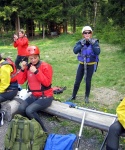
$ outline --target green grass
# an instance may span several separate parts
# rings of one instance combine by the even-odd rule
[[[78,35],[76,34],[71,35],[71,34],[67,35],[63,34],[57,38],[52,38],[38,39],[30,40],[30,45],[36,45],[40,48],[41,54],[41,59],[49,63],[53,66],[53,86],[66,86],[67,88],[64,92],[64,93],[60,95],[56,95],[56,97],[60,99],[61,101],[65,101],[67,98],[71,96],[77,68],[78,64],[78,62],[76,56],[73,52],[73,47],[75,43],[76,43],[78,39]],[[121,47],[117,45],[113,45],[105,43],[101,43],[101,40],[100,42],[101,52],[100,56],[100,60],[97,71],[94,75],[93,77],[92,84],[92,88],[98,88],[102,87],[114,89],[119,92],[123,94],[124,94],[125,84],[124,80],[125,78],[124,76],[125,72],[124,67],[125,63],[124,54]],[[0,51],[2,54],[3,52],[5,57],[8,56],[12,57],[13,60],[15,60],[17,54],[17,50],[13,47],[12,42],[11,40],[10,43],[3,46],[2,44],[0,47]],[[80,98],[81,99],[76,102],[80,105],[82,105],[85,103],[83,102],[84,92],[83,91],[85,87],[84,81],[82,81],[78,94]],[[101,107],[99,103],[95,103],[96,107]],[[79,38],[81,38],[80,35]]]
[[[66,86],[67,88],[64,92],[64,93],[59,95],[55,95],[55,98],[60,99],[63,103],[68,98],[71,96],[74,82],[78,63],[76,56],[73,52],[73,47],[77,41],[77,40],[81,38],[82,37],[77,34],[69,35],[62,34],[64,35],[58,36],[60,37],[52,38],[38,39],[30,40],[30,45],[37,45],[40,49],[41,53],[40,55],[42,60],[47,62],[51,64],[53,67],[53,86],[59,86],[63,87]],[[93,77],[92,84],[92,88],[99,88],[103,87],[113,89],[123,94],[124,94],[125,84],[124,79],[125,81],[125,75],[124,77],[125,71],[124,67],[125,65],[125,58],[124,60],[125,55],[122,49],[123,48],[118,45],[113,45],[105,43],[102,43],[100,39],[100,45],[101,49],[100,60],[97,71],[94,75]],[[104,111],[105,111],[105,106],[108,111],[108,112],[115,113],[115,108],[117,107],[118,103],[118,102],[113,105],[112,108],[108,109],[108,106],[103,105],[99,102],[95,102],[85,105],[83,99],[84,95],[84,91],[85,85],[83,80],[78,93],[79,97],[77,101],[74,102],[81,106],[93,108],[93,107],[99,110]],[[4,53],[4,56],[11,56],[13,60],[15,60],[17,53],[16,49],[12,46],[12,41],[5,43],[0,42],[0,53]],[[88,133],[88,129],[86,129],[85,134],[89,137]],[[74,130],[72,127],[71,131],[78,129],[78,127],[74,127]],[[90,135],[91,136],[95,134],[95,130],[94,132],[89,133]],[[63,125],[67,125],[66,121]],[[91,95],[91,99],[93,97],[92,93]]]

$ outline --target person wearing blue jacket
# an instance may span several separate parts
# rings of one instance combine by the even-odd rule
[[[73,51],[76,55],[77,53],[77,58],[79,62],[78,68],[77,71],[76,77],[72,94],[72,97],[69,98],[69,100],[73,100],[76,99],[76,96],[80,86],[80,84],[84,76],[84,80],[86,84],[85,93],[85,103],[89,103],[89,98],[91,87],[91,81],[93,74],[96,70],[99,59],[100,50],[99,41],[99,40],[92,38],[92,34],[93,32],[91,27],[89,26],[84,26],[82,30],[82,34],[83,38],[77,42],[73,49]]]

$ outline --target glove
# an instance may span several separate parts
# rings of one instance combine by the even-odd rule
[[[83,47],[86,43],[86,40],[85,39],[81,39],[80,42]]]
[[[94,45],[96,41],[99,41],[96,39],[91,38],[87,40],[89,41],[88,42],[92,45]]]

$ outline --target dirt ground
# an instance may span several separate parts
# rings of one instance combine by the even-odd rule
[[[106,105],[111,106],[116,102],[123,98],[123,95],[116,91],[111,89],[101,88],[97,89],[97,88],[91,91],[94,96],[94,98],[92,101],[90,98],[90,102],[97,101],[101,103],[102,104]],[[90,138],[88,138],[84,137],[84,133],[80,141],[80,145],[79,150],[99,150],[101,145],[101,144],[98,139],[96,135],[95,135]],[[66,127],[60,126],[60,123],[56,120],[51,120],[47,117],[51,117],[49,116],[42,116],[42,120],[44,121],[45,125],[49,131],[49,133],[53,133],[55,130],[55,128],[58,128],[58,134],[68,134],[68,129],[69,131],[70,127]],[[6,133],[9,122],[5,122],[3,126],[1,127],[0,128],[0,150],[4,150],[4,137]],[[119,150],[123,150],[122,145],[121,145],[119,149]],[[72,122],[72,125],[74,126],[77,124]],[[91,127],[90,130],[92,130]],[[88,127],[83,127],[86,128]]]

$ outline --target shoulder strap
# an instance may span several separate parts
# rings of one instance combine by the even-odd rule
[[[30,122],[29,124],[30,128],[30,138],[31,150],[32,150],[33,142],[34,144],[33,138],[34,140],[33,136],[34,138],[33,134],[34,136],[34,127],[31,121]]]
[[[10,123],[7,134],[6,133],[5,144],[5,148],[7,149],[11,149],[12,148],[14,143],[16,139],[17,130],[18,128],[17,121],[14,119],[12,119],[12,121]]]

